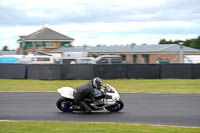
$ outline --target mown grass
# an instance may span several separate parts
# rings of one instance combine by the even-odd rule
[[[133,79],[127,80],[128,79],[123,79],[121,80],[104,80],[104,83],[106,83],[110,84],[116,88],[119,92],[126,92],[147,93],[185,93],[196,94],[200,94],[200,79],[148,79],[136,79],[138,80]],[[80,85],[88,81],[86,80],[27,80],[7,79],[0,79],[0,91],[55,91],[59,88],[65,86],[69,86],[75,88]]]
[[[98,123],[78,122],[41,122],[26,121],[22,122],[0,122],[0,133],[198,133],[200,132],[200,128],[180,127],[159,126],[143,125],[128,124],[116,123]]]

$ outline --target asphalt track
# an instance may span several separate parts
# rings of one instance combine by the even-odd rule
[[[187,126],[191,126],[200,127],[200,95],[184,94],[121,94],[122,100],[124,101],[125,105],[124,109],[120,112],[116,113],[111,113],[107,111],[94,112],[90,115],[86,115],[81,113],[64,113],[59,111],[56,106],[56,101],[59,97],[58,93],[52,92],[34,92],[30,93],[26,92],[0,92],[0,120],[25,120],[48,121],[76,121],[99,122],[112,122],[131,123],[154,124],[164,125]]]

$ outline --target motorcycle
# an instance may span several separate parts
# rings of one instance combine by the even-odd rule
[[[108,84],[104,84],[106,85],[103,85],[104,89],[103,91],[101,90],[95,90],[95,101],[92,102],[86,99],[86,101],[93,111],[105,110],[105,109],[111,112],[118,112],[123,109],[124,105],[123,101],[120,99],[120,95],[119,94],[116,90],[115,88]],[[74,89],[70,87],[62,87],[57,90],[58,92],[61,96],[57,101],[56,106],[57,104],[57,108],[63,112],[64,112],[83,111],[80,105],[77,104],[74,100],[74,98],[73,93]]]

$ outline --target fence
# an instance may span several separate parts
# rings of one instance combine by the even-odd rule
[[[32,64],[28,65],[22,64],[0,64],[0,79],[29,79],[52,80],[75,80],[79,79],[83,80],[87,80],[97,76],[102,78],[105,79],[133,79],[131,78],[140,79],[164,79],[168,78],[189,79],[195,79],[200,78],[200,64],[144,64],[107,64],[103,65],[83,64],[74,64],[60,65],[56,64],[46,65]]]

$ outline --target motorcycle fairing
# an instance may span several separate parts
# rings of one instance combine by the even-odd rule
[[[59,92],[61,96],[72,99],[74,99],[73,93],[74,89],[70,87],[61,87],[63,88],[59,88],[58,91]]]

